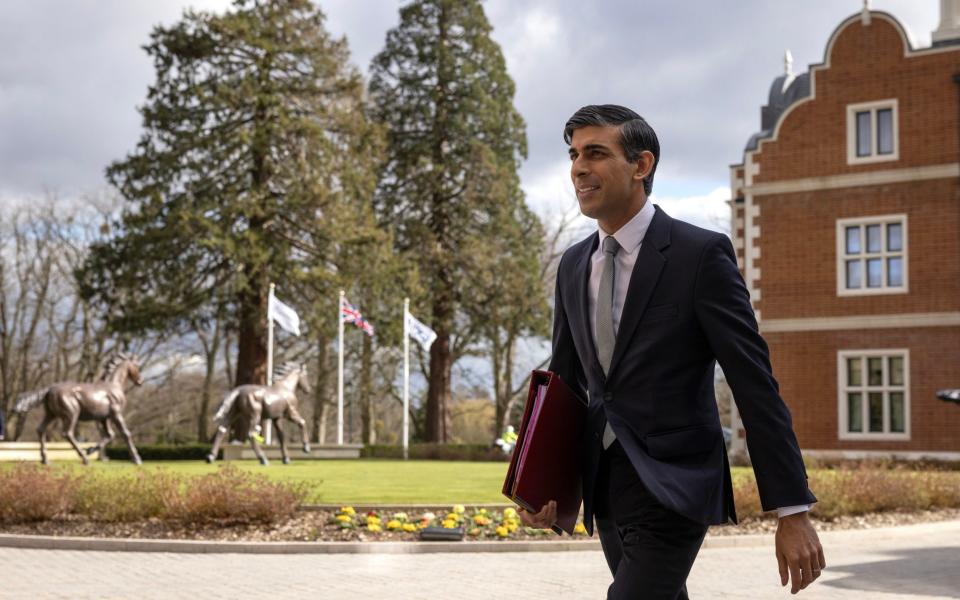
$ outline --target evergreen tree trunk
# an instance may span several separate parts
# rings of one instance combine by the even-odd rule
[[[426,441],[447,443],[448,439],[448,430],[447,421],[451,383],[451,375],[452,367],[450,343],[450,334],[446,331],[440,330],[430,352],[430,373],[427,403],[427,418],[425,430]]]
[[[267,307],[267,289],[259,276],[248,277],[246,287],[239,293],[240,315],[239,321],[237,367],[235,376],[237,385],[250,384],[266,384],[267,341],[266,336],[265,318]]]

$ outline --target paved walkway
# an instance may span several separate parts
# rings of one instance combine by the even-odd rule
[[[219,554],[201,555],[41,550],[0,549],[0,599],[69,598],[73,599],[262,598],[320,598],[332,600],[400,600],[415,599],[486,600],[511,597],[539,600],[603,598],[610,577],[601,554],[596,551],[530,553],[387,555],[260,555]],[[829,568],[813,586],[799,594],[801,599],[960,599],[960,521],[888,529],[822,534]],[[702,550],[689,581],[690,596],[696,599],[725,598],[769,599],[790,597],[789,591],[780,588],[771,546],[739,548],[707,548]]]

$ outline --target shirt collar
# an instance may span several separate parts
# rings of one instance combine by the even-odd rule
[[[635,251],[640,245],[652,221],[655,214],[655,207],[648,198],[639,212],[616,232],[612,234],[624,251],[629,254]],[[603,240],[609,235],[598,226],[598,231],[600,239],[599,247],[602,248]]]

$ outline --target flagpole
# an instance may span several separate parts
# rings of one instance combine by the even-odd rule
[[[403,454],[404,461],[408,459],[409,416],[409,333],[408,329],[409,313],[409,298],[404,298],[403,322],[404,362],[403,407],[402,432]]]
[[[274,299],[275,284],[271,282],[269,286],[268,307],[268,319],[267,342],[268,343],[266,383],[270,387],[273,383],[273,356],[274,334],[274,320],[271,310]],[[267,419],[264,432],[264,440],[266,445],[270,445],[272,441],[272,429],[271,422]]]
[[[337,314],[339,342],[338,359],[338,405],[337,422],[338,428],[337,441],[338,445],[343,445],[343,439],[344,426],[343,417],[343,383],[344,361],[344,326],[343,311],[345,292],[340,290],[339,295],[338,316]]]

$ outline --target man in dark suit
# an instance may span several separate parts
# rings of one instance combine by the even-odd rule
[[[709,525],[736,521],[730,474],[713,388],[715,362],[721,363],[743,420],[763,508],[780,513],[775,546],[783,585],[791,579],[793,594],[811,583],[825,566],[822,548],[806,512],[814,502],[788,411],[780,395],[729,238],[671,218],[648,200],[659,156],[659,143],[653,129],[636,113],[619,105],[586,106],[572,116],[563,131],[571,159],[571,175],[582,214],[597,220],[598,232],[567,249],[560,262],[557,281],[551,369],[588,402],[588,417],[582,437],[584,522],[592,536],[594,519],[614,579],[607,594],[610,599],[647,598],[670,600],[687,598],[685,582]],[[524,523],[547,528],[557,517],[552,501],[535,514],[520,512]]]

